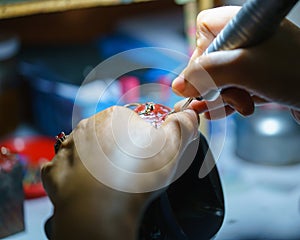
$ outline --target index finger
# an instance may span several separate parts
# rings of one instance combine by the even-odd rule
[[[196,35],[197,41],[197,46],[193,55],[192,59],[203,54],[206,49],[213,40],[218,34],[225,26],[237,13],[241,7],[237,6],[224,6],[226,7],[221,7],[205,10],[200,12],[197,17],[197,31]]]

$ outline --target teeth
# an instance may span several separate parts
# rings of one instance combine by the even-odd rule
[[[174,112],[173,110],[168,107],[160,104],[158,104],[151,102],[147,102],[147,103],[136,105],[133,105],[136,106],[136,109],[135,107],[134,111],[139,114],[139,116],[157,128],[163,123],[168,115]],[[133,106],[132,104],[127,104],[126,108],[127,107],[129,107]]]

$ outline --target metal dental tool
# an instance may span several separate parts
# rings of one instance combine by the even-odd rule
[[[284,18],[298,1],[299,0],[248,0],[237,14],[223,29],[205,51],[205,54],[221,50],[231,50],[233,49],[250,47],[262,42],[272,36]],[[180,110],[185,110],[194,99],[212,101],[216,100],[220,93],[220,90],[211,90],[206,94],[197,98],[189,98]]]

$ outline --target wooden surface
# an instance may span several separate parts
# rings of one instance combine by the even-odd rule
[[[43,44],[61,44],[65,43],[69,44],[86,42],[92,40],[102,34],[108,33],[114,30],[115,25],[119,22],[131,16],[137,16],[153,12],[162,11],[166,12],[175,8],[180,9],[183,7],[178,5],[172,0],[162,0],[160,1],[155,1],[143,2],[132,4],[127,4],[112,6],[100,6],[92,8],[86,8],[67,11],[43,14],[38,14],[21,17],[5,19],[0,19],[0,26],[1,32],[13,32],[20,36],[23,45],[32,44],[38,45]]]
[[[141,2],[152,1],[154,0],[2,0],[0,3],[0,19],[7,18],[23,16],[41,13],[45,13],[63,11],[67,10],[84,8],[100,6],[105,6],[123,4],[127,4],[137,2]]]

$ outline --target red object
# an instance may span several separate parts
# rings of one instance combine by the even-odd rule
[[[140,117],[144,119],[148,122],[152,124],[153,126],[158,127],[161,125],[172,110],[170,108],[160,104],[150,103],[152,102],[148,103],[142,104],[138,106],[133,110],[136,112],[140,115]]]
[[[33,136],[31,137],[16,137],[5,140],[2,142],[0,142],[0,146],[3,146],[7,148],[12,152],[18,154],[20,160],[24,166],[25,172],[24,170],[23,186],[26,199],[41,197],[47,195],[42,185],[40,174],[40,169],[43,163],[51,161],[54,156],[54,147],[55,139],[47,137],[41,136]]]
[[[60,139],[65,137],[65,134],[62,132],[58,134],[56,138],[56,139]]]

